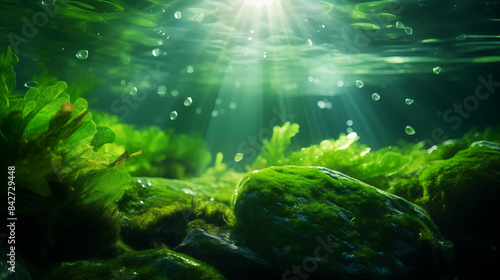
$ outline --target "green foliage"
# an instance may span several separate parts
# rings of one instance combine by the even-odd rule
[[[299,131],[299,125],[294,123],[287,122],[282,126],[275,126],[273,129],[273,134],[270,140],[265,139],[263,142],[263,147],[260,153],[254,162],[252,166],[253,169],[258,169],[263,168],[267,166],[282,165],[285,157],[285,152],[289,146],[291,142],[291,138],[295,136]]]
[[[151,176],[171,178],[184,178],[195,175],[205,170],[211,159],[211,155],[201,137],[190,136],[183,134],[175,134],[173,130],[163,130],[156,126],[151,126],[141,129],[137,129],[132,125],[121,123],[117,117],[104,114],[96,114],[95,118],[98,123],[108,127],[112,130],[108,131],[108,128],[102,128],[98,139],[105,142],[100,149],[116,156],[122,155],[125,151],[132,153],[142,151],[141,155],[130,159],[127,163],[126,168],[127,172],[134,176]],[[114,142],[112,141],[111,131],[114,133]]]
[[[0,167],[4,170],[9,166],[15,166],[16,216],[23,221],[18,230],[20,242],[18,248],[25,258],[35,262],[52,261],[93,256],[100,256],[113,250],[118,237],[118,216],[113,204],[119,200],[126,186],[130,183],[130,175],[118,166],[114,167],[110,165],[113,160],[110,154],[94,151],[92,143],[97,130],[91,114],[87,112],[87,101],[79,98],[71,104],[69,95],[65,93],[67,86],[65,82],[58,82],[53,85],[30,88],[24,96],[13,91],[15,86],[15,74],[12,67],[19,60],[9,49],[0,55],[0,104],[1,108],[0,123],[0,151],[3,156]],[[67,245],[74,242],[81,244],[77,250]],[[32,232],[37,232],[39,238],[28,238]],[[6,189],[0,196],[5,199]],[[86,214],[93,219],[84,218]]]

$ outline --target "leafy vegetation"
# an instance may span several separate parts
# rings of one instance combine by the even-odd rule
[[[95,119],[101,126],[97,127],[99,138],[103,144],[96,146],[96,150],[106,152],[118,156],[125,152],[134,153],[141,151],[141,156],[131,158],[128,162],[125,168],[132,176],[149,176],[169,178],[184,178],[191,177],[200,173],[205,170],[211,160],[211,155],[206,146],[205,142],[201,137],[191,136],[183,134],[175,134],[173,130],[163,130],[156,126],[151,126],[141,129],[137,129],[132,125],[121,123],[117,117],[104,114],[95,114]]]
[[[114,203],[120,199],[124,192],[124,187],[130,183],[131,177],[120,164],[114,164],[114,158],[109,154],[93,150],[92,142],[97,130],[91,114],[87,112],[87,102],[83,99],[78,99],[72,102],[66,92],[67,86],[65,82],[58,82],[54,85],[34,87],[30,88],[24,96],[13,91],[16,83],[13,66],[19,61],[10,48],[0,55],[0,107],[0,147],[2,155],[1,168],[6,171],[8,166],[15,167],[15,183],[16,203],[14,216],[23,221],[18,230],[19,250],[24,257],[35,263],[111,255],[116,252],[119,228],[118,220],[119,216]],[[33,238],[29,235],[33,232],[37,232],[39,237]],[[0,195],[6,200],[7,189]]]

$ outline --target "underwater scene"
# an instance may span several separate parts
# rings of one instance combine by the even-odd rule
[[[1,175],[0,280],[275,280],[411,280],[500,279],[500,55],[500,1],[473,0],[103,0],[0,0],[0,169]]]

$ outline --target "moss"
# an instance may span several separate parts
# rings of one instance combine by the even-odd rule
[[[151,250],[136,252],[131,252],[124,254],[117,258],[105,261],[101,260],[95,260],[63,263],[53,270],[47,279],[58,280],[73,280],[96,279],[96,280],[119,279],[152,280],[200,279],[211,280],[221,280],[226,279],[217,270],[202,262],[194,259],[188,256],[165,249],[159,250]]]
[[[269,168],[247,174],[241,180],[236,190],[233,202],[234,211],[237,221],[233,231],[235,235],[248,242],[249,246],[261,254],[270,257],[272,261],[285,268],[293,263],[289,258],[293,259],[297,256],[310,256],[312,251],[317,245],[316,237],[333,237],[338,244],[338,248],[329,258],[327,262],[341,262],[345,256],[354,255],[367,260],[358,260],[365,265],[376,267],[390,265],[393,273],[401,273],[397,258],[393,254],[394,250],[402,250],[400,244],[413,249],[402,252],[416,252],[424,246],[419,240],[418,234],[423,229],[429,229],[434,240],[443,240],[438,230],[423,210],[404,200],[381,191],[376,188],[355,180],[340,176],[335,180],[317,168],[290,166]],[[447,251],[448,247],[436,242],[431,245],[431,252],[441,256],[442,245]]]
[[[500,152],[482,147],[471,147],[458,153],[450,159],[433,163],[421,172],[419,178],[424,190],[423,197],[417,201],[428,211],[436,222],[451,237],[468,239],[470,234],[490,235],[490,228],[487,216],[493,213],[500,213],[500,210],[497,205],[500,198],[500,187],[498,183],[500,176]]]

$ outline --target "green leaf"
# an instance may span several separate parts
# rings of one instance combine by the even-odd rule
[[[13,66],[19,62],[18,57],[12,52],[10,47],[4,52],[0,53],[0,125],[3,121],[4,117],[8,114],[9,102],[9,95],[16,85],[16,74],[13,69]]]
[[[61,94],[52,100],[42,108],[38,109],[38,105],[35,100],[31,99],[27,100],[25,97],[26,103],[25,108],[28,106],[32,106],[29,113],[25,113],[23,109],[23,119],[28,119],[27,115],[28,116],[32,116],[28,122],[24,131],[23,137],[25,137],[46,131],[48,130],[51,119],[53,119],[61,108],[63,104],[70,101],[69,95],[65,94]],[[37,92],[42,95],[38,89],[34,90],[31,90],[27,91],[32,93],[30,94],[34,94]],[[33,111],[38,110],[37,114],[33,116]],[[44,90],[41,91],[44,92]]]
[[[126,186],[130,184],[131,178],[129,174],[124,171],[123,167],[113,167],[96,171],[92,171],[87,174],[83,184],[82,198],[85,203],[100,202],[100,203],[109,204],[117,202],[123,195]]]
[[[95,150],[103,146],[104,144],[109,143],[113,143],[115,140],[115,134],[113,130],[110,127],[106,126],[99,126],[95,129],[97,129],[97,131],[92,140],[91,145],[94,146],[94,150]]]
[[[27,103],[31,100],[35,102],[35,106],[31,112],[28,116],[28,120],[29,119],[40,112],[43,108],[49,104],[66,90],[67,86],[66,82],[57,82],[54,86],[50,86],[42,88],[41,90],[33,87],[28,90],[23,100]],[[54,111],[57,112],[60,108],[60,106]],[[69,103],[69,96],[68,101]]]
[[[23,112],[22,117],[24,119],[32,112],[36,105],[35,101],[31,100],[30,100],[24,104]]]

